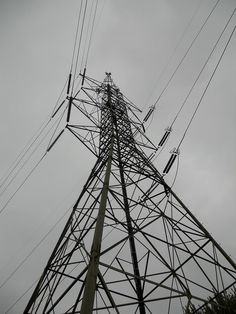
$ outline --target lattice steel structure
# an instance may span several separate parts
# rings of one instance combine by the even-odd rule
[[[208,297],[214,297],[234,285],[236,278],[236,265],[166,183],[152,162],[152,156],[158,148],[146,137],[141,121],[137,118],[139,110],[125,98],[113,82],[109,72],[102,83],[88,77],[83,77],[84,85],[76,95],[68,98],[67,129],[71,132],[96,156],[96,162],[87,180],[41,277],[27,305],[24,313],[175,313],[182,313],[194,305],[197,309],[208,301]],[[83,124],[72,124],[73,113],[78,110],[87,122]]]

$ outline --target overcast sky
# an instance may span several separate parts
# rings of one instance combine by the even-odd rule
[[[0,0],[0,86],[1,104],[0,127],[1,153],[0,174],[3,175],[22,148],[50,113],[68,75],[71,59],[76,22],[80,0]],[[144,111],[142,118],[158,96],[205,19],[216,2],[212,0],[99,0],[97,19],[88,65],[87,74],[99,80],[103,80],[105,71],[112,72],[113,79],[125,95]],[[235,33],[230,43],[181,148],[179,171],[174,189],[183,201],[231,256],[236,260],[235,233],[235,223],[236,219],[235,200],[236,143],[235,139],[236,95],[235,81],[236,77],[236,38]],[[0,216],[0,286],[31,250],[75,201],[88,175],[94,161],[89,152],[67,133],[47,156],[20,191],[16,195]],[[163,134],[164,129],[170,124],[200,69],[206,59],[235,6],[235,0],[220,1],[209,22],[159,102],[147,134],[154,143],[158,143]],[[0,290],[0,313],[4,313],[33,283],[40,275],[66,219],[64,219],[46,241]],[[186,106],[176,123],[172,136],[159,161],[154,164],[161,170],[169,158],[169,151],[177,145],[205,86],[236,22],[236,16],[234,16]],[[29,168],[34,165],[34,161],[0,199],[2,207],[23,180]],[[26,294],[8,313],[20,313],[30,294]],[[171,60],[170,57],[183,34],[185,35]],[[167,182],[171,184],[175,171],[167,177]],[[42,155],[43,151],[39,151],[35,157],[35,162]],[[166,66],[166,71],[158,82],[158,77]],[[190,26],[185,30],[193,15],[194,17]]]

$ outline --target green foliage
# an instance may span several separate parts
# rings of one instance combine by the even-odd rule
[[[214,299],[209,299],[209,303],[201,309],[197,310],[197,308],[193,305],[188,309],[185,312],[185,314],[194,314],[192,313],[201,314],[236,314],[236,288],[235,288],[230,291],[230,292],[222,294],[216,295]]]

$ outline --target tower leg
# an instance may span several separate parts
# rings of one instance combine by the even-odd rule
[[[85,283],[84,293],[81,308],[81,314],[88,314],[92,313],[93,309],[94,297],[95,299],[96,284],[98,273],[98,269],[99,261],[101,246],[103,230],[106,209],[109,186],[110,177],[112,160],[113,144],[113,137],[111,140],[109,156],[108,157],[107,166],[103,186],[100,204],[97,219],[93,240],[89,265]],[[75,304],[74,309],[75,311],[77,304]]]

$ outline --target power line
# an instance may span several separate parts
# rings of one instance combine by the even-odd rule
[[[58,109],[55,111],[56,108],[58,104],[65,89],[68,79],[67,79],[62,89],[54,107],[51,114],[50,113],[51,118],[47,118],[35,132],[31,138],[30,138],[16,158],[11,164],[8,168],[5,173],[2,177],[1,179],[0,188],[4,186],[4,185],[19,165],[23,159],[27,154],[40,137],[49,125]],[[0,193],[2,194],[6,189],[6,185],[4,189],[4,191]],[[51,130],[55,124],[53,124],[53,126],[49,129]],[[9,186],[9,182],[8,181],[7,187]],[[12,183],[12,178],[11,181]]]
[[[209,80],[200,99],[192,116],[189,122],[181,139],[178,145],[178,150],[181,145],[194,118],[204,97],[207,91],[219,65],[225,53],[228,46],[235,31],[236,27],[236,26],[235,26],[232,31],[224,49],[220,56],[220,57]]]
[[[81,45],[83,34],[84,26],[85,22],[85,18],[87,9],[88,0],[86,0],[84,9],[83,13],[82,22],[80,33],[79,41],[78,45],[78,49],[77,52],[75,65],[73,78],[72,85],[71,96],[73,93],[74,86],[76,75],[78,64],[78,62],[80,54]]]
[[[217,0],[217,1],[208,15],[206,19],[202,25],[200,29],[195,36],[192,41],[190,45],[184,55],[181,59],[171,76],[164,87],[154,104],[155,107],[156,105],[168,87],[175,75],[178,70],[187,56],[192,47],[201,33],[208,21],[210,17],[215,10],[220,0]]]
[[[16,190],[11,196],[1,209],[0,212],[1,215],[7,206],[17,193],[22,187],[31,175],[36,169],[42,161],[46,155],[46,153],[44,153],[44,154],[32,169],[23,181]]]
[[[94,2],[92,1],[91,0],[91,5],[89,9],[88,8],[89,14],[89,16],[88,21],[86,27],[87,28],[85,37],[84,44],[83,52],[81,60],[80,72],[82,71],[84,60],[86,52],[86,50],[88,43],[89,35],[89,31],[91,31],[90,27],[93,11]]]
[[[33,287],[37,282],[38,281],[38,277],[25,292],[11,305],[5,312],[5,314],[9,313],[10,310],[24,297]]]
[[[0,286],[0,289],[5,286],[5,285],[13,276],[25,263],[29,258],[44,241],[55,228],[61,221],[71,209],[71,206],[54,224],[49,230],[41,239],[31,250],[18,265],[4,281]]]
[[[154,161],[160,154],[164,148],[172,130],[173,126],[181,112],[188,99],[205,68],[209,61],[219,42],[222,37],[232,18],[235,13],[236,9],[235,8],[227,21],[225,26],[224,27],[212,49],[206,60],[203,65],[193,84],[180,108],[177,112],[170,126],[170,127],[167,128],[164,135],[159,143],[158,148],[162,147],[160,151],[153,160]],[[172,153],[173,161],[176,157],[175,156],[179,155],[179,151],[178,149]],[[172,162],[171,165],[173,164]]]
[[[4,176],[2,177],[2,181],[0,185],[0,189],[2,187],[14,171],[31,148],[32,147],[49,124],[50,120],[49,120],[45,122],[37,129],[37,130],[35,133],[30,139],[19,154],[18,155],[6,172]]]
[[[199,11],[200,5],[202,4],[199,0],[199,3],[187,24],[184,30],[177,43],[168,59],[168,60],[162,70],[156,82],[155,86],[157,85],[157,84],[163,76],[167,69],[170,64],[171,60],[172,60],[176,53],[176,52],[183,41],[184,38],[193,21],[196,16],[198,11]],[[149,100],[151,96],[152,96],[154,92],[156,87],[155,87],[154,87],[151,93],[148,98]],[[144,106],[142,110],[144,110],[144,107],[146,107],[148,101],[146,101],[146,105]]]
[[[68,82],[68,78],[67,78],[63,87],[59,96],[53,109],[51,113],[51,115],[52,119],[55,115],[55,114],[58,109],[57,107],[61,99],[61,95],[62,96]]]
[[[17,193],[23,186],[27,180],[28,180],[31,175],[36,169],[44,158],[48,152],[48,150],[46,150],[46,152],[44,154],[32,169],[15,191],[10,197],[7,201],[3,206],[0,211],[0,215],[2,214],[7,206]],[[60,117],[56,120],[52,126],[44,136],[31,154],[12,179],[10,183],[13,181],[18,174],[23,168],[28,161],[29,161],[33,154],[38,148],[42,143],[47,136],[58,121],[59,119],[59,124],[65,112],[66,108],[65,109]],[[58,123],[56,128],[58,128]]]
[[[70,73],[72,73],[72,70],[74,62],[75,52],[77,44],[78,36],[79,26],[81,18],[81,14],[82,10],[83,0],[80,1],[80,6],[78,18],[77,23],[75,36],[73,49],[72,58],[71,62]]]
[[[148,120],[151,115],[153,115],[155,108],[158,102],[167,89],[175,75],[187,56],[192,47],[201,33],[208,21],[210,17],[216,8],[220,0],[218,0],[215,4],[210,12],[199,30],[193,39],[187,50],[181,59],[171,76],[162,90],[160,94],[154,104],[154,105],[151,106],[147,114],[143,120],[144,124]]]
[[[174,163],[178,155],[179,157],[179,149],[186,135],[195,116],[204,97],[215,74],[218,67],[230,42],[235,30],[236,27],[236,25],[231,33],[229,38],[223,50],[217,63],[211,76],[208,81],[208,82],[198,103],[185,130],[181,139],[176,149],[175,147],[171,152],[171,156],[166,165],[163,171],[163,175],[166,175],[169,171]],[[234,9],[233,13],[230,18],[231,19],[235,11]],[[176,177],[175,176],[174,183],[176,179]],[[228,23],[227,23],[225,28],[226,28]],[[177,177],[177,173],[176,171],[176,175]]]
[[[172,128],[174,124],[183,108],[187,101],[190,95],[199,79],[209,61],[217,46],[224,33],[232,18],[235,13],[236,9],[234,9],[228,20],[221,33],[213,47],[202,68],[201,69],[194,82],[185,99],[177,113],[173,120],[171,124],[171,126]]]
[[[87,66],[88,60],[90,48],[91,46],[92,38],[94,30],[95,21],[96,17],[98,4],[98,0],[96,0],[95,10],[94,13],[92,25],[90,36],[89,41],[87,53],[86,57],[85,66],[86,68]]]
[[[43,137],[42,137],[40,141],[27,158],[24,162],[18,169],[13,176],[6,186],[4,188],[0,194],[0,196],[3,195],[3,194],[14,180],[25,166],[43,142],[49,134],[56,124],[57,124],[56,128],[54,132],[48,145],[49,148],[52,138],[54,135],[62,118],[65,113],[66,107],[64,111],[61,116],[61,117],[58,118],[53,124]],[[24,155],[21,160],[26,156]],[[45,151],[48,152],[48,149]],[[58,121],[59,119],[59,123]],[[1,215],[1,211],[0,213]]]

